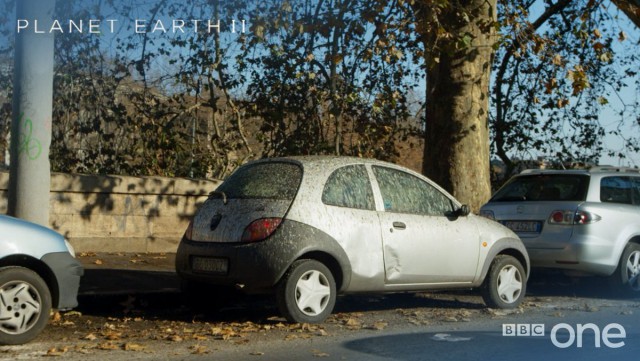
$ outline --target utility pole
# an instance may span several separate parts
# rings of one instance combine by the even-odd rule
[[[54,49],[54,36],[49,30],[53,21],[55,0],[16,0],[17,23],[24,25],[28,22],[29,26],[16,27],[16,37],[14,67],[14,77],[13,110],[11,128],[10,159],[10,170],[8,214],[49,227],[50,160],[49,151],[51,141]]]

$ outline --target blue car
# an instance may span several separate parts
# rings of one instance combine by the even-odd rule
[[[83,270],[81,264],[76,260],[74,250],[62,235],[48,228],[16,218],[0,215],[0,345],[8,345],[23,344],[35,338],[46,326],[52,309],[67,310],[77,306],[77,295]]]

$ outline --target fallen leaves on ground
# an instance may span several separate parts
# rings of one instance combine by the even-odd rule
[[[329,354],[316,349],[313,349],[311,352],[314,357],[327,357],[331,356]]]
[[[206,346],[198,345],[194,345],[189,347],[191,354],[208,354],[209,352]]]
[[[55,347],[48,349],[45,355],[46,356],[62,356],[68,351],[68,347],[63,347],[57,348],[59,347]]]
[[[146,346],[140,344],[134,343],[125,343],[124,345],[123,343],[122,349],[126,351],[144,351],[146,348]]]

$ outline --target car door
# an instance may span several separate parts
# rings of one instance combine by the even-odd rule
[[[478,229],[472,217],[462,216],[453,216],[457,204],[438,188],[424,179],[398,169],[381,166],[372,166],[373,171],[384,206],[384,210],[378,213],[381,222],[385,271],[385,281],[389,285],[470,282],[474,279],[478,264],[480,244]]]
[[[325,214],[327,218],[319,221],[324,224],[336,225],[324,229],[341,244],[346,253],[351,265],[351,280],[348,291],[375,291],[384,289],[384,265],[382,251],[382,243],[379,220],[376,210],[375,200],[368,172],[365,166],[361,164],[342,166],[331,173],[325,184],[322,195],[322,201],[327,212],[319,212],[319,214]]]

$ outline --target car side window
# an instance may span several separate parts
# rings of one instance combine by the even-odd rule
[[[374,166],[373,170],[380,188],[384,204],[385,211],[437,216],[444,216],[453,211],[453,204],[450,198],[445,195],[435,187],[419,178],[405,172],[394,169],[384,167]]]
[[[358,209],[375,210],[375,203],[367,171],[364,165],[350,165],[338,169],[331,174],[327,180],[323,191],[322,200],[324,204]]]
[[[633,182],[629,177],[614,176],[602,178],[600,185],[600,200],[603,202],[625,204],[633,204]]]

